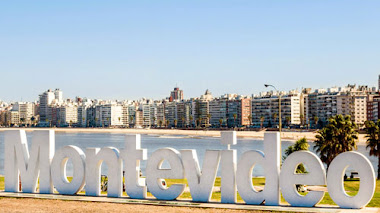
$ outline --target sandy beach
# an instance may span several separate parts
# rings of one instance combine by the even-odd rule
[[[132,129],[110,128],[0,128],[0,131],[22,129],[27,131],[40,130],[44,130],[51,129],[57,132],[80,133],[107,133],[130,134],[142,134],[165,135],[182,135],[196,137],[196,136],[211,137],[220,137],[220,131],[210,130],[189,130],[167,129]],[[288,131],[282,131],[281,136],[282,140],[294,141],[304,137],[309,141],[314,141],[315,139],[316,132],[310,132]],[[265,131],[237,131],[237,137],[242,138],[248,138],[263,139]],[[362,144],[366,142],[365,134],[359,134],[359,144]]]

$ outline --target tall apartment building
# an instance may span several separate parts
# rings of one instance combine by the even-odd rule
[[[122,108],[123,126],[125,127],[129,127],[129,109],[128,111],[129,107],[128,104],[124,104],[126,103],[122,104]]]
[[[252,125],[260,128],[261,124],[265,127],[273,127],[279,125],[279,93],[269,92],[268,93],[264,93],[259,96],[253,96],[251,104],[252,108]],[[301,124],[300,116],[303,110],[301,102],[303,101],[300,93],[296,91],[291,91],[286,94],[281,94],[281,114],[282,126],[289,125],[297,125]]]
[[[141,106],[142,115],[143,117],[143,121],[142,126],[145,127],[150,127],[151,125],[151,104],[146,103],[144,104],[139,105]]]
[[[157,126],[157,103],[154,103],[150,105],[150,110],[149,108],[150,114],[150,126]]]
[[[30,124],[32,123],[31,118],[35,115],[34,112],[34,108],[35,104],[30,102],[16,102],[13,109],[19,111],[20,121],[21,122],[24,124]]]
[[[60,125],[63,126],[72,126],[77,124],[78,122],[78,107],[74,105],[66,105],[60,107],[59,115]]]
[[[49,117],[49,113],[48,108],[55,98],[54,91],[53,93],[50,89],[46,91],[39,96],[39,107],[40,123],[44,123],[45,125],[51,120]]]
[[[128,122],[129,122],[129,126],[132,127],[136,126],[136,113],[138,109],[138,105],[137,107],[136,103],[132,103],[132,104],[128,106],[128,113],[129,117]],[[141,119],[142,121],[142,118]]]
[[[378,94],[369,94],[367,97],[367,120],[374,121],[374,122],[380,119],[379,108],[380,110],[380,95]]]
[[[7,111],[6,116],[6,124],[11,126],[15,125],[19,125],[20,123],[20,114],[18,110],[9,110],[11,111]]]
[[[190,119],[192,108],[191,110],[192,104],[189,102],[181,102],[177,103],[177,111],[178,125],[176,126],[184,128],[189,126],[191,125],[190,120],[192,119]]]
[[[165,104],[161,103],[160,103],[158,104],[157,105],[157,125],[160,127],[162,127],[166,125],[165,112]]]
[[[180,90],[179,87],[175,87],[173,91],[171,93],[169,101],[171,102],[174,101],[180,101],[184,99],[183,90]]]
[[[165,103],[165,115],[166,125],[171,126],[169,127],[174,127],[178,125],[177,108],[177,102],[169,102]]]
[[[308,124],[313,125],[319,124],[323,125],[327,124],[329,118],[336,115],[340,114],[345,115],[350,115],[353,122],[359,125],[363,125],[367,118],[367,95],[370,90],[366,87],[357,87],[354,85],[349,85],[345,87],[336,87],[325,89],[319,89],[309,94],[305,94],[305,113],[306,119]]]
[[[59,102],[59,104],[63,103],[63,92],[59,89],[55,89],[54,92],[54,96],[58,104]]]
[[[101,111],[100,109],[100,114],[99,118],[101,119],[102,123],[102,125],[106,127],[117,126],[123,126],[123,119],[122,121],[123,115],[123,108],[121,105],[111,104],[100,105]]]

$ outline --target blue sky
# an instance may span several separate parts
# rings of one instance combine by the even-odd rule
[[[0,1],[0,99],[8,101],[25,100],[36,100],[39,94],[49,88],[62,88],[65,97],[73,98],[77,96],[93,98],[114,99],[137,99],[144,97],[157,99],[167,97],[177,83],[184,91],[185,97],[198,97],[208,88],[216,96],[227,93],[251,94],[266,90],[263,83],[272,83],[282,90],[299,89],[303,87],[322,88],[336,85],[341,86],[352,83],[376,86],[378,73],[380,75],[380,1],[270,1],[238,0],[230,1],[216,0],[204,1],[76,1],[72,0],[58,1],[15,1]]]

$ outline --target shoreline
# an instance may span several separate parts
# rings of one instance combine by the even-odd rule
[[[27,131],[42,130],[53,130],[56,132],[79,133],[106,133],[129,134],[142,134],[165,135],[178,135],[189,136],[212,137],[220,137],[220,131],[212,130],[189,130],[167,129],[129,129],[107,128],[0,128],[0,132],[8,130],[23,130]],[[315,141],[316,132],[305,132],[288,131],[280,133],[282,140],[295,141],[304,137],[309,141]],[[263,139],[264,137],[265,130],[261,131],[237,131],[237,138],[246,138]],[[365,144],[366,142],[365,134],[359,134],[359,139],[358,144]]]

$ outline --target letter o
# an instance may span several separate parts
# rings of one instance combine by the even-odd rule
[[[85,182],[85,155],[83,151],[78,147],[70,145],[71,146],[66,146],[57,151],[52,161],[51,168],[51,174],[54,186],[60,194],[64,194],[71,195],[78,193],[79,191],[83,189]],[[74,171],[73,174],[73,178],[71,182],[68,181],[66,173],[66,166],[68,159],[71,159],[72,161]]]
[[[361,208],[365,206],[369,203],[373,196],[375,189],[376,184],[374,170],[370,162],[363,154],[356,152],[351,151],[340,154],[333,160],[328,169],[327,180],[327,186],[329,194],[333,201],[342,208]],[[356,196],[351,196],[347,195],[344,189],[344,185],[343,178],[345,170],[350,166],[357,170],[360,176],[360,187],[358,192]]]

